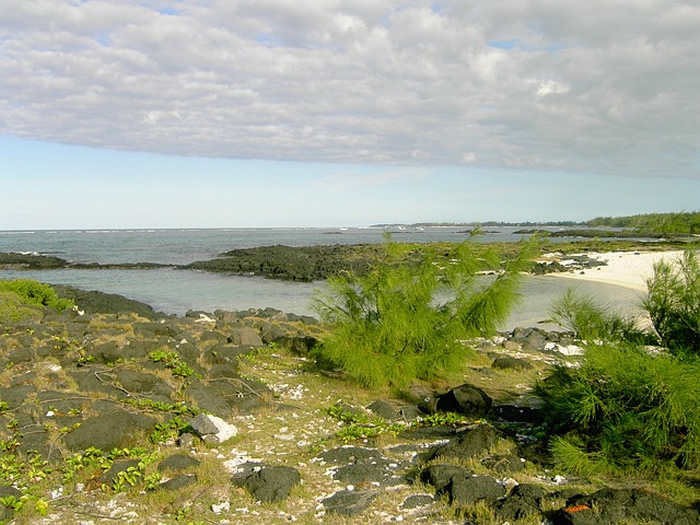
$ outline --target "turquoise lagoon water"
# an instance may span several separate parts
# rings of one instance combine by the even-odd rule
[[[229,249],[279,244],[297,246],[340,243],[347,244],[381,242],[383,230],[379,229],[344,229],[230,229],[208,230],[149,230],[0,232],[0,252],[32,252],[58,256],[72,261],[110,263],[147,261],[168,264],[183,264],[209,258]],[[181,315],[189,309],[211,311],[218,309],[234,310],[269,307],[299,314],[312,314],[311,299],[315,291],[323,289],[324,283],[300,283],[277,281],[256,277],[231,276],[168,268],[152,270],[84,270],[0,271],[0,278],[30,278],[49,283],[71,285],[84,289],[115,293],[150,304],[158,310]],[[525,278],[522,290],[523,302],[513,313],[504,328],[519,326],[535,326],[548,318],[548,308],[570,287],[574,287],[621,311],[632,313],[639,311],[640,293],[609,284],[577,281],[547,276]],[[454,241],[467,238],[463,228],[426,228],[425,231],[410,231],[396,236],[396,240],[416,242],[447,240]],[[513,233],[517,228],[488,228],[500,232],[481,236],[484,242],[514,240],[523,237]]]

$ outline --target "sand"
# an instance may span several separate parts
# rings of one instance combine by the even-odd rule
[[[641,291],[646,291],[646,280],[653,275],[653,265],[663,259],[671,262],[675,261],[682,255],[683,251],[667,251],[663,252],[622,252],[588,253],[589,257],[608,262],[606,266],[580,271],[548,274],[548,277],[601,282]]]

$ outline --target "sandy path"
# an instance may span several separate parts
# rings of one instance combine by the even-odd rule
[[[571,273],[553,273],[547,275],[556,278],[592,281],[607,283],[646,292],[646,280],[653,275],[653,265],[660,260],[675,261],[684,252],[680,251],[666,251],[664,252],[620,252],[592,253],[587,254],[592,258],[607,261],[607,266],[603,266],[593,269]]]

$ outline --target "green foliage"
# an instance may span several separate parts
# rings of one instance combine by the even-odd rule
[[[328,409],[328,414],[342,422],[347,423],[334,436],[344,443],[347,443],[361,439],[375,438],[383,434],[391,434],[395,436],[406,429],[407,425],[400,423],[390,423],[381,418],[371,418],[365,414],[352,411],[346,409],[341,405],[336,404]]]
[[[436,412],[436,413],[425,416],[421,419],[419,425],[422,426],[450,426],[457,427],[473,423],[473,421],[467,419],[464,415],[451,412]]]
[[[565,437],[554,441],[555,460],[570,470],[585,473],[598,467],[654,471],[664,464],[678,464],[690,468],[700,466],[700,381],[700,360],[682,360],[669,354],[649,355],[640,347],[620,345],[589,346],[580,368],[558,367],[548,379],[536,386],[536,392],[543,400],[550,427],[553,432]]]
[[[157,489],[160,485],[162,478],[161,474],[157,471],[155,471],[150,474],[144,477],[144,482],[146,490],[153,490]]]
[[[636,329],[634,321],[612,312],[605,306],[596,302],[593,298],[577,293],[571,287],[560,300],[553,304],[550,310],[550,314],[553,320],[567,329],[574,332],[577,338],[589,341],[613,341],[644,342],[645,336],[640,330]]]
[[[410,423],[394,422],[389,422],[379,417],[371,417],[364,413],[350,410],[341,404],[336,404],[327,409],[327,414],[346,424],[334,435],[344,443],[347,443],[361,439],[375,438],[383,434],[390,434],[394,436],[411,428],[419,427],[448,426],[457,427],[473,423],[475,421],[467,419],[462,415],[451,412],[438,412],[418,419]]]
[[[479,271],[498,269],[499,263],[494,254],[480,250],[480,257],[475,257],[470,243],[462,243],[452,251],[448,260],[429,248],[416,255],[405,245],[387,242],[383,260],[362,277],[348,272],[329,279],[330,294],[316,297],[314,304],[316,310],[331,329],[316,350],[317,359],[341,368],[361,383],[370,387],[389,385],[401,387],[416,379],[430,379],[457,370],[462,366],[469,351],[460,341],[474,336],[490,334],[504,321],[516,300],[521,271],[525,268],[531,251],[530,244],[521,249],[518,256],[505,264],[505,269],[487,284],[476,278]],[[442,296],[448,298],[443,302],[437,302]]]
[[[59,298],[54,289],[49,285],[26,279],[19,279],[17,280],[0,280],[0,292],[10,292],[16,294],[24,304],[31,304],[50,307],[55,309],[60,312],[73,307],[74,303],[67,299]]]
[[[94,447],[90,447],[81,453],[78,453],[66,459],[65,463],[62,470],[63,482],[68,483],[74,481],[77,473],[86,468],[99,467],[104,471],[108,470],[111,466],[112,462],[111,458],[101,450]]]
[[[90,447],[84,451],[67,458],[62,469],[63,483],[74,482],[78,473],[83,470],[96,469],[103,473],[110,469],[116,459],[125,458],[139,459],[138,464],[130,467],[123,471],[118,473],[112,482],[111,487],[102,487],[119,492],[137,485],[143,480],[147,490],[151,487],[156,477],[152,474],[146,475],[146,470],[159,456],[159,452],[137,447],[130,449],[114,449],[108,452],[103,451],[94,447]]]
[[[150,435],[150,441],[155,444],[164,443],[172,439],[176,439],[183,433],[191,429],[191,426],[179,417],[176,416],[164,423],[156,424],[154,431]]]
[[[35,321],[41,319],[42,315],[39,309],[36,307],[28,305],[16,294],[11,292],[0,291],[0,322],[5,323],[26,321],[30,320]]]
[[[166,368],[170,369],[172,374],[176,377],[187,378],[195,374],[195,371],[181,359],[177,353],[173,351],[168,352],[161,350],[154,351],[149,354],[149,358],[155,363],[163,362]]]
[[[696,252],[687,250],[674,265],[663,260],[654,266],[654,276],[647,281],[648,295],[643,304],[650,316],[661,343],[675,353],[688,353],[700,355],[700,263]]]
[[[9,509],[15,512],[20,511],[24,505],[24,501],[15,497],[14,495],[8,495],[8,496],[0,498],[0,504]]]
[[[602,226],[632,228],[645,232],[676,233],[687,233],[692,234],[700,232],[700,212],[694,212],[666,213],[658,213],[619,217],[599,217],[589,221],[585,224],[592,226]]]

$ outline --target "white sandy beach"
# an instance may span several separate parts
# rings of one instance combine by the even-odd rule
[[[653,275],[653,265],[660,260],[675,261],[682,255],[683,251],[665,251],[663,252],[622,252],[588,253],[589,257],[608,262],[606,266],[602,266],[592,269],[581,271],[548,274],[548,277],[601,282],[641,291],[646,291],[646,280]]]

